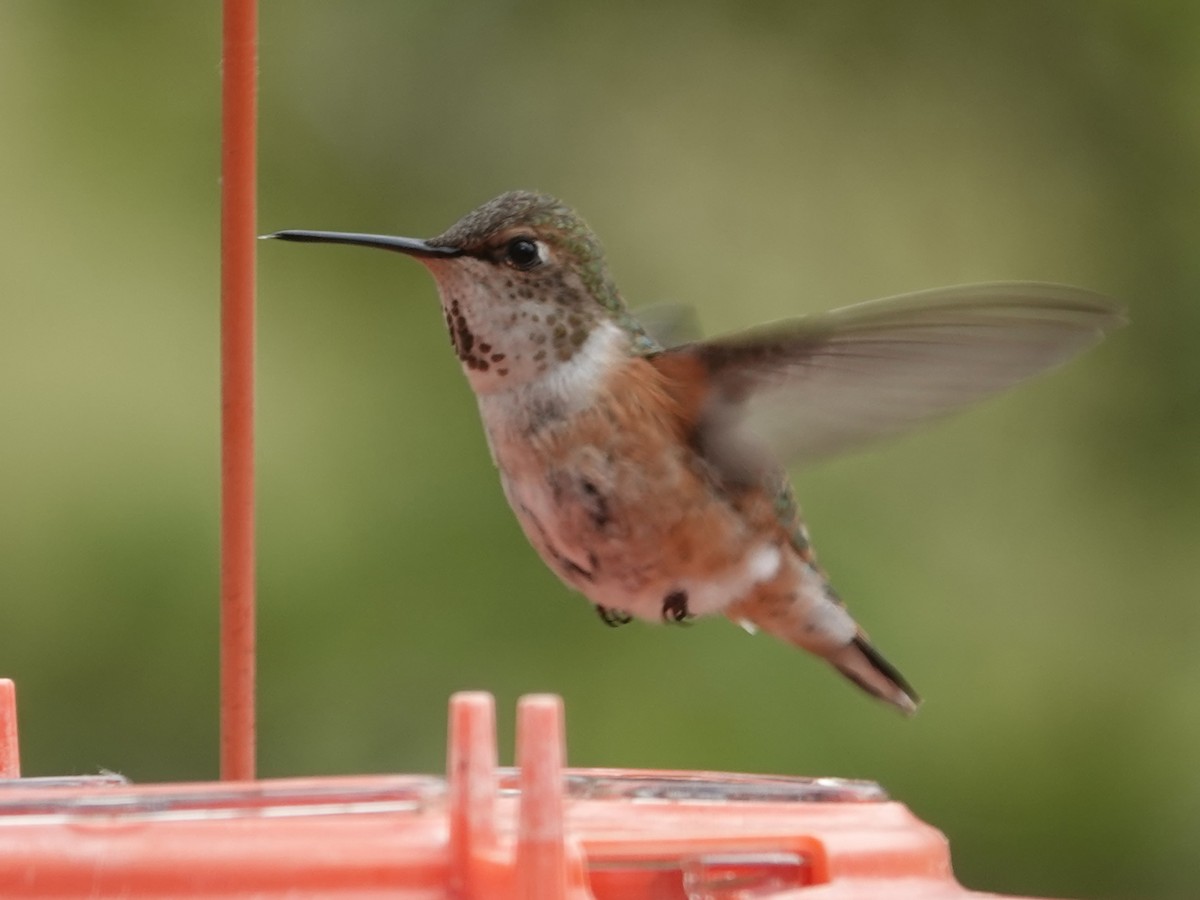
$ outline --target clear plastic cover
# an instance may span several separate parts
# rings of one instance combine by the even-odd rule
[[[567,773],[567,795],[573,799],[603,800],[622,799],[645,801],[665,801],[783,803],[844,803],[881,802],[889,799],[886,793],[876,782],[844,779],[749,775],[696,772],[652,772],[596,770],[573,770]],[[501,785],[505,784],[506,771],[501,772]]]
[[[368,779],[334,779],[282,781],[256,783],[179,785],[159,790],[140,788],[123,789],[128,783],[120,776],[94,776],[89,779],[20,779],[7,786],[34,790],[0,791],[0,825],[30,824],[33,818],[49,821],[68,818],[120,816],[125,819],[165,821],[237,818],[421,812],[445,796],[445,781],[431,777],[395,776]],[[97,790],[84,792],[51,790],[55,787],[83,787],[96,784]]]

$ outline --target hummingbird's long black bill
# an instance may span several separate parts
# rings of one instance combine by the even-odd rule
[[[422,239],[371,234],[300,230],[285,230],[260,236],[260,239],[278,239],[287,241],[337,243],[373,247],[404,253],[413,256],[436,257],[453,257],[461,255],[462,251],[457,248],[431,245]]]

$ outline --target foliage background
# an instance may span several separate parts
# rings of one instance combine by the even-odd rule
[[[1127,300],[1134,325],[1064,372],[937,428],[797,476],[823,560],[873,636],[929,699],[912,722],[867,701],[812,661],[714,620],[688,629],[606,629],[535,560],[506,509],[425,272],[398,257],[337,248],[260,248],[261,764],[263,775],[441,770],[446,696],[463,687],[495,691],[507,749],[513,701],[524,691],[557,691],[567,699],[571,762],[872,777],[952,838],[957,873],[967,885],[996,891],[1113,898],[1193,896],[1200,801],[1200,654],[1196,654],[1200,479],[1200,204],[1200,6],[1176,2],[697,2],[568,4],[267,0],[263,2],[261,228],[322,227],[429,235],[499,191],[524,185],[563,195],[598,228],[628,298],[694,302],[710,333],[922,287],[1001,277],[1082,283]],[[140,781],[216,775],[218,4],[8,0],[0,5],[0,428],[0,672],[18,680],[27,774],[117,769]]]

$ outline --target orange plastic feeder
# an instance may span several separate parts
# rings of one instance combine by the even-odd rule
[[[768,898],[863,900],[985,897],[954,882],[946,839],[871,782],[695,772],[566,768],[562,700],[549,694],[523,697],[518,707],[516,768],[498,768],[492,696],[466,692],[451,698],[447,776],[369,776],[134,786],[118,775],[0,780],[0,895],[7,897],[402,898],[484,900],[745,900]],[[4,705],[0,734],[16,736],[12,703]],[[15,756],[15,740],[2,746]],[[10,681],[0,697],[12,697]]]

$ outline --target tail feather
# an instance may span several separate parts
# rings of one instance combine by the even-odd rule
[[[869,642],[860,630],[850,643],[829,654],[827,658],[841,673],[868,693],[895,706],[908,715],[915,713],[920,702],[920,697],[907,681]]]

